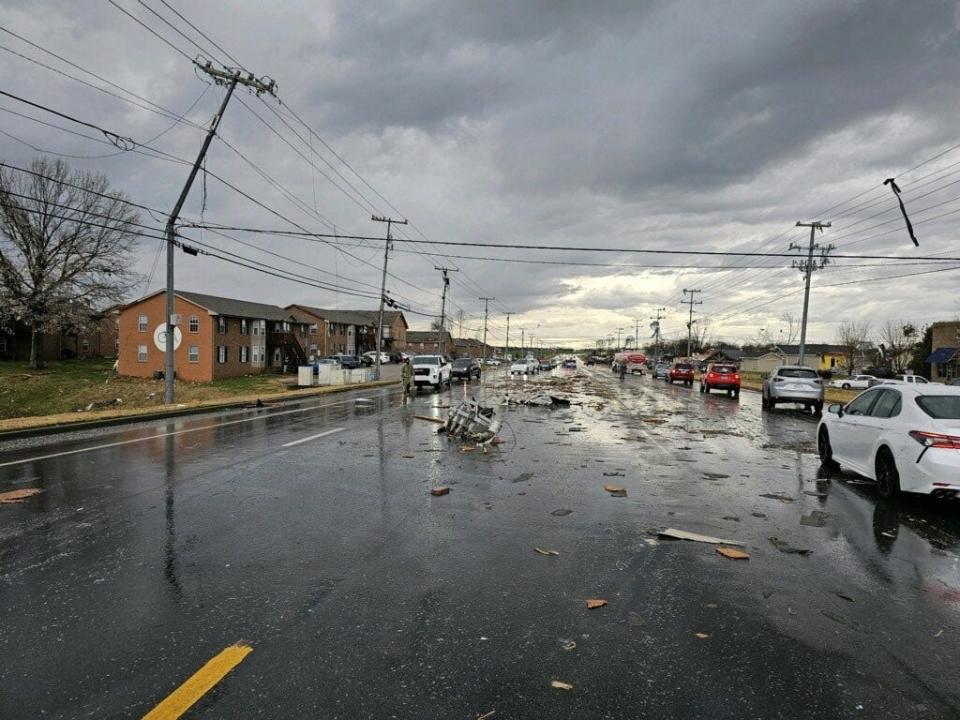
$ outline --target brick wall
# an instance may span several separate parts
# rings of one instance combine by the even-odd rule
[[[154,344],[154,335],[156,328],[164,323],[166,310],[166,297],[161,293],[121,310],[119,318],[119,341],[118,372],[122,375],[138,377],[152,377],[154,372],[165,370],[165,352]],[[175,301],[175,313],[182,315],[182,342],[174,353],[175,370],[178,378],[187,381],[209,381],[213,379],[214,318],[204,309],[177,297]],[[197,346],[199,351],[198,362],[189,362],[188,353],[189,346]],[[192,315],[198,318],[198,332],[190,332],[189,320]],[[146,346],[146,362],[141,362],[138,357],[138,346]],[[147,317],[146,331],[140,331],[138,322],[140,314]]]

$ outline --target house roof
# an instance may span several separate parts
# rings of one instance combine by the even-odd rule
[[[744,357],[744,353],[742,350],[734,348],[716,348],[711,351],[704,359],[722,356],[734,361],[738,361]]]
[[[938,364],[951,362],[957,355],[960,350],[960,348],[942,347],[943,348],[938,348],[924,361],[929,364]]]
[[[431,330],[426,331],[407,331],[406,338],[407,343],[435,343],[437,339],[437,331]],[[451,338],[449,331],[443,331],[443,342],[449,342]]]
[[[842,353],[846,351],[842,346],[830,344],[825,344],[809,343],[805,345],[805,354]],[[784,355],[799,355],[799,345],[777,345],[770,349],[781,351]]]
[[[409,327],[405,317],[401,311],[391,310],[384,310],[384,321],[385,325],[392,325],[398,316],[402,320],[405,327]],[[379,319],[379,310],[359,310],[357,311],[349,311],[368,318],[371,324],[376,325]]]
[[[368,317],[367,313],[372,311],[359,311],[326,309],[297,304],[286,307],[288,311],[294,308],[298,308],[330,322],[341,324],[363,326],[375,325],[377,321]]]
[[[216,314],[233,317],[271,320],[276,321],[286,321],[290,319],[290,313],[278,306],[193,292],[177,290],[175,294],[186,300],[202,307]]]

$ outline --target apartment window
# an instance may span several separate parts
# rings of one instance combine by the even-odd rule
[[[90,344],[88,339],[84,339],[81,345],[82,349],[84,352],[88,352],[90,348]]]
[[[138,318],[138,329],[141,333],[147,331],[148,321],[148,315],[141,314]]]
[[[228,355],[227,346],[218,346],[217,350],[218,354],[218,363],[223,364],[227,362]]]
[[[240,319],[240,335],[244,335],[248,334],[248,319]]]
[[[148,356],[148,350],[147,345],[143,344],[138,345],[138,362],[142,363],[147,362]]]
[[[309,348],[309,352],[314,355],[316,355],[318,348],[319,347],[315,344],[310,344]]]
[[[255,336],[259,336],[260,334],[260,322],[258,321],[254,321],[252,329],[252,335]]]
[[[227,322],[226,318],[222,316],[218,316],[217,325],[219,334],[225,334],[227,331]]]
[[[190,316],[189,321],[189,332],[194,334],[199,332],[199,316]]]
[[[249,348],[246,346],[241,346],[239,350],[239,358],[241,363],[247,363],[249,358]]]
[[[190,363],[195,363],[199,362],[199,346],[191,345],[188,350],[188,359]]]
[[[313,323],[309,325],[309,327],[308,331],[310,335],[316,335],[318,332],[318,325],[317,323]]]
[[[6,352],[7,348],[7,340],[5,336],[0,336],[0,352]]]

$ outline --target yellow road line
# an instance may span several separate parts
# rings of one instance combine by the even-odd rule
[[[248,645],[239,643],[228,647],[210,660],[152,710],[144,716],[142,720],[176,720],[221,680],[254,649]]]

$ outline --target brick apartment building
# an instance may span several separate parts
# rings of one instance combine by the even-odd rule
[[[452,356],[454,352],[454,342],[449,332],[443,330],[441,343],[437,344],[437,332],[433,330],[427,331],[407,331],[406,336],[406,351],[418,354],[423,354],[440,353],[448,356]]]
[[[261,372],[267,369],[282,370],[286,364],[288,370],[307,361],[305,350],[309,341],[309,327],[282,308],[271,305],[184,291],[176,291],[174,312],[181,317],[174,357],[176,376],[181,380],[200,382]],[[119,315],[119,342],[118,371],[122,376],[153,377],[165,368],[165,292],[161,290],[121,308]]]
[[[376,348],[376,330],[378,319],[378,311],[362,310],[336,310],[320,308],[300,304],[288,305],[285,310],[308,327],[307,353],[319,357],[326,357],[337,354],[357,355]],[[399,350],[405,348],[407,323],[401,311],[384,311],[384,351]]]
[[[930,378],[935,382],[948,382],[953,379],[960,377],[960,321],[944,321],[932,323],[932,353],[925,361],[931,365]]]
[[[118,350],[118,323],[119,313],[115,308],[91,314],[88,322],[82,328],[42,334],[40,358],[45,361],[73,359],[104,358],[116,357]],[[15,360],[25,362],[29,360],[31,345],[31,333],[29,328],[21,323],[15,321],[11,330],[0,329],[0,360]]]

